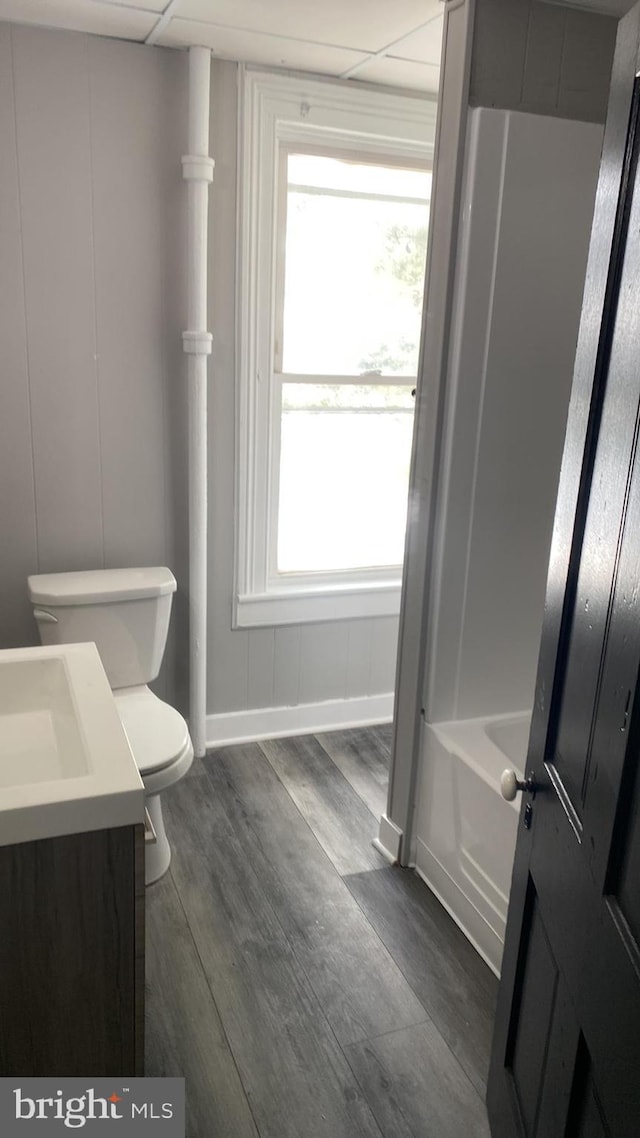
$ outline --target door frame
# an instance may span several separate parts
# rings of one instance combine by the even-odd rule
[[[461,196],[464,164],[475,9],[476,0],[445,0],[443,37],[434,158],[434,170],[412,452],[396,671],[393,743],[386,814],[381,817],[377,845],[390,860],[407,867],[412,861],[414,805],[421,745],[428,662],[427,646],[434,608],[434,552],[443,431],[447,408],[447,386]]]

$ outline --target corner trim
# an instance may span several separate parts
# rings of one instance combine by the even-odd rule
[[[475,0],[448,0],[445,7],[441,68],[422,331],[417,383],[416,412],[409,484],[409,506],[401,600],[399,641],[396,672],[396,704],[388,805],[389,813],[402,824],[404,832],[402,863],[407,864],[413,842],[413,810],[419,766],[424,700],[429,681],[427,647],[431,642],[435,573],[433,564],[441,477],[441,449],[447,392],[446,380],[451,348],[451,326],[460,220],[460,204],[464,163]]]
[[[393,692],[377,695],[348,699],[342,699],[277,708],[258,708],[208,715],[206,727],[206,745],[209,749],[226,745],[258,741],[262,739],[282,737],[391,722],[393,717]]]
[[[403,831],[384,814],[380,818],[378,837],[373,843],[382,855],[392,864],[397,864],[399,861],[403,838]]]

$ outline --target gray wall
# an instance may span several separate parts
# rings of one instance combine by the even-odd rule
[[[186,147],[186,54],[81,35],[0,25],[0,647],[36,641],[24,583],[29,572],[167,563],[178,578],[171,637],[159,690],[185,708],[188,610],[185,451],[185,371],[181,342],[185,305],[181,243],[186,232],[180,158]],[[235,268],[236,246],[236,65],[213,61],[211,151],[216,161],[210,216],[210,328],[215,336],[210,372],[210,446],[209,713],[391,692],[393,687],[398,619],[390,618],[252,631],[231,631],[233,545]]]
[[[210,219],[210,327],[214,340],[211,368],[209,432],[210,478],[209,486],[210,532],[208,709],[210,713],[364,696],[393,691],[398,621],[395,617],[334,622],[314,625],[232,631],[231,627],[233,583],[234,376],[235,372],[236,136],[237,65],[214,60],[211,107],[211,152],[216,162]]]
[[[531,0],[477,0],[475,20],[470,87],[470,101],[472,105],[518,110],[579,120],[604,123],[617,22],[614,18]]]
[[[182,323],[181,250],[183,194],[180,166],[185,122],[185,57],[168,51],[103,39],[0,24],[0,645],[8,647],[37,640],[25,592],[28,573],[166,562],[182,575],[182,560],[174,554],[184,539],[184,484],[181,421],[183,371],[180,335]],[[177,665],[181,635],[177,619],[159,687],[177,697]]]

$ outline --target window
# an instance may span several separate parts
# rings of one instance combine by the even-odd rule
[[[411,390],[416,381],[430,192],[434,104],[424,100],[246,71],[244,81],[239,343],[240,375],[237,499],[239,508],[236,555],[236,624],[245,626],[385,614],[398,612],[413,412]]]

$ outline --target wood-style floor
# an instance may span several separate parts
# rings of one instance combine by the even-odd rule
[[[483,1100],[497,984],[490,972],[424,884],[411,872],[388,866],[370,843],[385,805],[390,729],[381,727],[222,748],[195,764],[187,777],[166,794],[164,812],[174,857],[169,875],[147,890],[147,1075],[185,1075],[187,1099],[187,1135],[192,1138],[483,1138],[489,1134]]]

